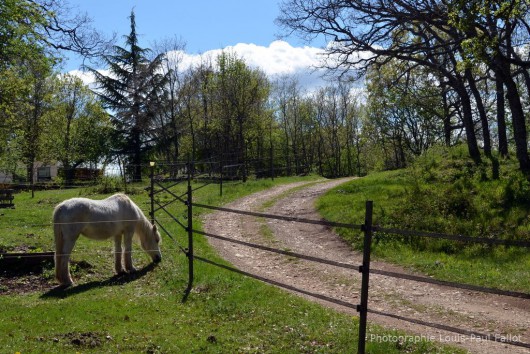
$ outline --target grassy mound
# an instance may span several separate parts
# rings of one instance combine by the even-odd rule
[[[374,222],[384,227],[458,234],[475,237],[530,241],[530,182],[518,172],[514,161],[509,160],[498,162],[489,160],[478,166],[468,157],[463,147],[434,149],[420,158],[408,169],[374,174],[334,189],[320,200],[317,206],[326,219],[362,223],[364,216],[364,204],[366,200],[374,200]],[[530,292],[530,254],[527,248],[497,246],[376,233],[374,240],[374,253],[378,257],[411,267],[442,279]],[[341,235],[359,250],[362,245],[362,234],[348,230],[338,230]]]

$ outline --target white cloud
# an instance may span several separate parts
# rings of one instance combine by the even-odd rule
[[[288,75],[297,78],[299,82],[306,90],[311,91],[327,84],[322,77],[325,72],[325,69],[317,69],[322,65],[322,61],[325,51],[319,48],[306,46],[302,47],[294,47],[284,41],[279,40],[273,42],[267,47],[249,43],[239,43],[233,46],[229,46],[222,49],[216,49],[208,51],[202,54],[191,54],[180,52],[171,54],[174,56],[180,56],[183,70],[195,65],[199,65],[206,58],[213,60],[224,51],[229,53],[233,53],[238,57],[242,59],[251,67],[260,69],[272,80],[278,77]]]
[[[94,83],[95,79],[94,75],[91,72],[78,70],[73,70],[68,73],[68,74],[79,77],[83,82],[86,85],[90,86]]]
[[[288,43],[284,41],[274,41],[267,47],[241,43],[231,47],[227,47],[226,50],[234,52],[241,56],[246,61],[248,65],[261,68],[268,76],[272,76],[290,74],[294,74],[301,71],[307,71],[320,66],[320,57],[324,52],[320,49],[312,47],[293,47]]]
[[[317,68],[321,66],[325,51],[319,48],[306,46],[302,47],[294,47],[284,41],[279,40],[272,42],[268,47],[256,45],[251,43],[241,43],[221,49],[216,49],[210,50],[201,54],[192,54],[180,51],[176,51],[168,53],[169,58],[180,61],[179,67],[183,70],[200,65],[204,60],[208,59],[215,63],[216,57],[224,51],[229,53],[233,53],[238,57],[242,59],[251,67],[260,69],[272,80],[280,76],[289,75],[297,78],[299,82],[306,90],[310,91],[327,84],[322,77],[325,71]],[[76,70],[69,73],[80,76],[85,83],[92,83],[94,79],[93,75]]]

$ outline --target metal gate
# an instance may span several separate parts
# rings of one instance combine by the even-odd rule
[[[422,237],[447,239],[459,242],[470,242],[522,247],[530,247],[530,242],[481,238],[458,235],[383,228],[373,224],[373,201],[367,201],[365,205],[365,219],[362,225],[315,220],[238,210],[198,203],[193,201],[193,192],[212,183],[218,183],[222,194],[222,168],[216,167],[221,165],[211,161],[204,162],[186,162],[168,165],[151,163],[151,185],[150,189],[151,205],[150,217],[178,246],[188,259],[188,281],[184,296],[184,300],[188,297],[193,287],[194,275],[194,261],[200,261],[296,292],[311,296],[346,307],[356,309],[359,314],[359,330],[358,353],[365,353],[367,322],[367,313],[371,313],[396,318],[405,321],[456,333],[521,347],[530,348],[530,344],[495,337],[485,334],[453,327],[442,324],[430,323],[424,321],[368,309],[369,273],[421,282],[526,299],[530,299],[530,294],[437,280],[426,277],[384,271],[370,268],[372,236],[375,232],[406,235],[410,237]],[[193,228],[193,211],[194,207],[279,220],[322,225],[334,228],[339,227],[360,230],[364,233],[363,260],[361,265],[356,266],[256,244],[241,241],[222,236],[210,234]],[[353,304],[319,294],[313,293],[265,278],[195,255],[193,247],[193,234],[217,239],[284,255],[340,267],[358,270],[362,274],[359,304]],[[162,212],[185,231],[187,245],[183,246],[177,239],[176,235],[172,235],[155,215]],[[183,210],[182,220],[168,207],[178,202],[182,204]]]

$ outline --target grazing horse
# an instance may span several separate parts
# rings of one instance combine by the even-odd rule
[[[122,254],[124,259],[125,271],[134,272],[131,253],[133,235],[137,236],[144,251],[152,258],[153,262],[158,263],[161,259],[159,244],[161,238],[156,226],[151,224],[137,205],[127,196],[123,194],[117,194],[102,200],[93,200],[85,198],[74,198],[63,201],[55,207],[53,217],[55,244],[55,277],[61,285],[66,287],[73,284],[69,269],[69,259],[76,241],[80,234],[95,240],[114,239],[115,262],[115,269],[118,274],[125,272],[122,266]],[[123,241],[125,251],[121,250]]]

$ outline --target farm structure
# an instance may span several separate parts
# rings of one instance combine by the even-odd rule
[[[418,276],[370,268],[370,254],[373,235],[378,233],[397,234],[409,237],[423,237],[452,240],[456,242],[469,242],[529,248],[529,242],[490,239],[437,233],[420,232],[386,228],[372,224],[373,202],[366,202],[365,223],[361,225],[345,223],[337,223],[279,215],[266,214],[213,206],[193,202],[193,191],[204,186],[190,183],[198,180],[199,174],[195,174],[194,163],[189,163],[185,169],[187,176],[178,180],[163,178],[163,166],[152,166],[151,193],[151,218],[172,238],[178,243],[181,251],[188,257],[189,273],[188,286],[185,292],[185,297],[189,296],[193,287],[194,273],[194,262],[199,261],[263,281],[288,290],[296,292],[341,306],[357,310],[360,316],[358,353],[364,353],[367,334],[367,314],[371,313],[450,332],[464,336],[471,336],[487,341],[500,342],[509,346],[530,348],[530,344],[512,339],[460,328],[441,323],[434,323],[393,313],[385,313],[368,307],[369,287],[369,275],[374,274],[417,282],[433,284],[529,300],[530,294],[437,280],[424,276]],[[237,214],[249,215],[270,220],[277,220],[318,225],[335,228],[337,227],[350,228],[361,231],[364,235],[364,255],[362,264],[355,265],[344,262],[338,262],[311,256],[292,251],[239,240],[193,229],[193,208],[203,208]],[[232,267],[217,263],[194,253],[193,246],[193,234],[198,234],[214,239],[287,256],[330,265],[336,267],[351,269],[362,273],[362,284],[359,303],[352,303],[297,288],[289,284],[279,282]],[[167,232],[167,227],[155,216],[161,212],[167,214],[187,233],[187,245],[178,242],[177,238]],[[169,211],[167,206],[175,202],[182,203],[187,207],[187,220],[183,222]],[[175,193],[172,188],[187,181],[187,193],[181,194]]]
[[[12,189],[0,189],[0,208],[14,208],[14,190]]]
[[[32,182],[35,183],[39,182],[50,181],[58,176],[60,167],[58,164],[49,164],[42,162],[36,162],[34,166],[33,170],[31,174]],[[12,172],[4,171],[0,171],[0,183],[5,184],[15,184],[27,179],[28,178],[17,175]],[[25,169],[25,166],[19,166],[19,169]]]
[[[69,169],[65,169],[60,163],[50,163],[36,162],[31,173],[27,173],[24,175],[6,171],[0,171],[0,184],[8,186],[22,186],[30,184],[38,184],[54,182],[58,179],[65,180],[69,179],[70,183],[74,181],[78,183],[94,181],[99,177],[103,176],[103,170],[97,168],[85,167],[78,167]],[[18,170],[24,170],[25,166],[19,166]]]

